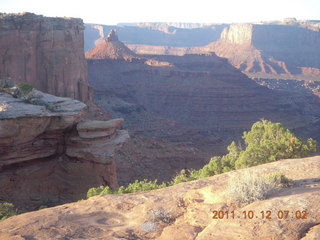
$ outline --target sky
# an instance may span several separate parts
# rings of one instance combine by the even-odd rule
[[[111,25],[119,23],[138,22],[181,22],[204,23],[236,23],[281,20],[288,17],[294,17],[300,20],[305,20],[309,19],[316,20],[320,20],[320,0],[85,0],[0,0],[0,12],[10,13],[27,12],[31,12],[45,16],[58,17],[77,17],[83,19],[85,23],[92,23],[107,24]]]

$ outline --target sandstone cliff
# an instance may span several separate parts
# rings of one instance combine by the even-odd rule
[[[87,67],[84,55],[84,44],[83,35],[84,27],[81,19],[63,18],[50,18],[36,15],[29,13],[21,14],[6,14],[0,16],[0,78],[5,77],[9,77],[16,82],[29,82],[36,88],[42,91],[59,96],[68,97],[80,100],[84,102],[90,102],[92,99],[92,90],[88,87],[87,76]]]
[[[320,156],[300,159],[283,160],[254,167],[249,169],[251,173],[262,175],[271,172],[280,172],[295,182],[293,186],[273,193],[268,199],[254,202],[250,204],[239,206],[230,199],[226,191],[229,179],[243,175],[248,169],[239,170],[162,189],[132,194],[108,195],[93,197],[88,200],[15,216],[0,223],[0,238],[4,240],[22,240],[27,236],[31,239],[105,239],[115,240],[119,239],[204,240],[218,239],[227,240],[255,240],[259,239],[292,240],[305,240],[318,239],[320,232],[319,200],[320,196]],[[214,210],[219,211],[229,211],[229,220],[225,215],[220,219],[212,219]],[[244,217],[243,212],[254,211],[254,218],[250,219]],[[262,218],[261,210],[265,213],[270,210],[270,219]],[[305,219],[300,218],[302,211],[306,211],[307,215]],[[288,217],[277,213],[289,211]],[[235,218],[231,217],[231,211],[235,212]]]
[[[116,151],[128,137],[127,131],[118,129],[123,121],[117,118],[110,121],[95,121],[82,119],[86,105],[81,102],[67,98],[56,97],[33,89],[32,94],[32,101],[28,101],[18,98],[14,98],[8,94],[0,91],[0,200],[11,202],[21,209],[32,210],[42,205],[50,206],[80,199],[84,197],[89,187],[105,184],[113,187],[117,186],[115,163],[113,156]]]

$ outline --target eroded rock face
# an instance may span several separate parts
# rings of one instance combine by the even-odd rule
[[[84,44],[83,35],[84,27],[81,19],[63,18],[52,18],[40,16],[28,13],[22,14],[0,15],[0,77],[9,77],[16,82],[29,82],[36,88],[44,92],[64,97],[69,97],[80,100],[87,103],[92,99],[92,92],[88,86],[87,77],[87,67],[84,55]]]
[[[23,209],[31,210],[42,205],[52,205],[84,198],[88,189],[93,186],[98,186],[104,184],[116,187],[117,183],[114,154],[129,137],[127,131],[118,129],[124,120],[116,119],[109,121],[95,121],[83,119],[85,104],[79,101],[68,98],[57,97],[36,91],[38,99],[35,105],[18,98],[14,98],[6,93],[0,92],[0,183],[1,187],[0,199],[10,202]]]

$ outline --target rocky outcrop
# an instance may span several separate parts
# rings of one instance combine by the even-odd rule
[[[26,82],[30,83],[36,88],[44,92],[64,97],[69,97],[80,100],[87,103],[92,100],[92,91],[87,82],[87,67],[84,55],[84,44],[83,35],[84,27],[81,19],[65,18],[51,18],[27,13],[21,14],[5,14],[0,16],[0,78],[5,77],[9,77],[16,82]]]
[[[20,208],[31,210],[42,205],[55,205],[84,198],[89,187],[105,184],[113,187],[117,186],[117,182],[114,155],[128,137],[127,131],[118,129],[123,121],[117,118],[110,121],[95,121],[83,119],[85,104],[79,101],[68,98],[57,97],[34,90],[31,94],[35,96],[32,102],[18,98],[14,98],[9,94],[0,92],[0,183],[1,187],[0,200],[12,202]]]
[[[13,239],[23,239],[27,236],[31,239],[49,239],[56,240],[65,238],[82,239],[117,239],[198,240],[221,239],[235,240],[242,239],[254,240],[259,239],[284,239],[297,240],[318,239],[320,232],[320,216],[318,211],[320,207],[319,199],[320,195],[320,156],[307,158],[283,160],[254,167],[226,173],[212,177],[175,185],[167,188],[131,194],[108,195],[92,197],[87,200],[79,202],[19,215],[0,222],[0,238],[4,240]],[[252,174],[263,175],[274,172],[280,172],[295,182],[293,186],[276,191],[267,199],[246,204],[240,205],[233,201],[228,193],[228,182],[248,172]],[[213,219],[213,211],[222,211],[217,219]],[[306,211],[306,217],[302,216]],[[254,215],[252,219],[251,211]],[[250,210],[250,219],[248,215]]]
[[[124,44],[120,41],[119,41],[115,30],[113,29],[112,29],[109,34],[107,38],[105,38],[102,42],[92,49],[88,51],[84,54],[87,59],[123,59],[128,61],[134,59],[132,58],[137,58],[135,53],[134,53]]]

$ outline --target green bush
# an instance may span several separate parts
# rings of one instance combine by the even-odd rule
[[[243,138],[246,145],[246,149],[240,152],[238,159],[235,162],[235,169],[253,166],[286,158],[291,158],[304,157],[316,152],[317,152],[317,142],[310,138],[305,143],[299,138],[295,136],[292,132],[284,127],[279,123],[273,123],[264,119],[254,124],[249,132],[244,132]]]
[[[174,185],[182,182],[186,182],[199,179],[200,178],[201,178],[199,170],[196,170],[192,169],[188,170],[182,169],[179,175],[176,176],[172,181],[167,184],[170,185]]]
[[[11,203],[3,202],[5,203],[0,203],[0,221],[3,220],[4,220],[12,216],[17,214],[16,210],[15,209],[13,204]]]
[[[199,175],[205,177],[237,169],[253,166],[286,158],[291,158],[304,157],[317,152],[317,142],[310,138],[305,142],[304,142],[299,138],[294,135],[291,131],[285,128],[279,123],[273,123],[264,119],[254,124],[249,132],[244,132],[243,137],[246,147],[243,149],[237,145],[234,141],[228,146],[228,152],[225,156],[211,158],[210,162],[201,169]]]
[[[17,89],[18,87],[21,96],[22,96],[26,95],[32,91],[33,87],[31,84],[25,82],[21,82],[17,84]]]
[[[156,180],[152,181],[148,181],[147,179],[142,180],[144,181],[140,181],[136,180],[135,182],[131,183],[126,187],[122,186],[117,189],[113,190],[108,186],[102,186],[95,188],[90,188],[87,193],[88,198],[96,195],[113,194],[122,194],[138,192],[151,190],[156,189],[163,188],[167,186],[167,184],[165,183],[158,184]]]

